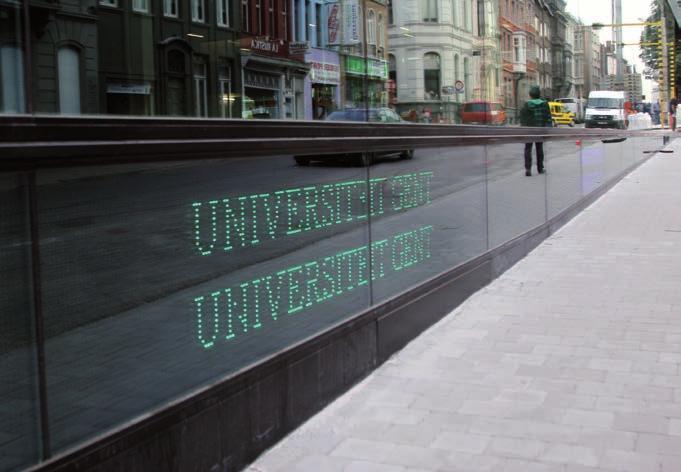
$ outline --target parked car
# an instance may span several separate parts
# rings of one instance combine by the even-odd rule
[[[345,121],[379,123],[401,123],[408,124],[409,122],[401,118],[396,112],[389,108],[385,107],[378,108],[354,108],[334,111],[326,117],[326,121]],[[346,153],[318,155],[297,155],[293,157],[298,165],[305,166],[309,165],[311,161],[319,160],[338,159],[355,163],[361,165],[371,165],[375,159],[386,157],[398,157],[404,159],[412,159],[414,155],[414,149],[402,149],[370,153],[372,154],[354,153]]]
[[[464,103],[461,113],[462,124],[500,125],[505,125],[507,121],[506,113],[501,103],[478,100]]]
[[[563,104],[563,105],[567,111],[573,113],[575,123],[580,123],[584,121],[584,112],[586,100],[578,98],[566,97],[568,98],[557,98],[553,101]]]
[[[554,127],[564,124],[574,128],[575,122],[575,118],[573,113],[569,111],[564,107],[562,103],[556,102],[548,102],[551,113],[553,123]]]

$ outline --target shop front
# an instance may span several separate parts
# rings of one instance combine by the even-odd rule
[[[388,64],[385,60],[369,58],[365,60],[364,58],[355,56],[346,56],[344,63],[345,69],[344,73],[345,81],[343,103],[344,108],[354,108],[368,106],[369,108],[384,107],[389,107],[388,72]]]
[[[305,55],[305,61],[310,67],[310,71],[305,83],[305,119],[312,120],[323,120],[332,112],[340,107],[340,90],[341,78],[339,54],[333,51],[317,49],[312,49]]]
[[[241,37],[242,89],[242,117],[246,119],[305,119],[304,97],[305,81],[309,66],[304,63],[299,56],[293,56],[289,54],[288,43],[282,40],[266,38],[248,37]]]

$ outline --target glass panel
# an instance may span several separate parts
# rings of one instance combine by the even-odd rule
[[[24,66],[23,55],[23,43],[21,23],[22,1],[9,1],[0,3],[0,113],[25,113],[25,105]]]
[[[200,386],[242,369],[325,329],[369,306],[369,262],[367,169],[354,167],[353,156],[340,155],[318,162],[319,156],[256,158],[169,164],[79,168],[41,173],[39,187],[42,261],[52,441],[57,451],[161,405]]]
[[[545,143],[545,154],[547,174],[547,194],[548,216],[552,218],[578,201],[581,197],[581,140],[553,141]]]
[[[0,470],[18,470],[38,461],[40,439],[38,422],[39,412],[37,393],[36,368],[32,294],[31,247],[28,214],[26,176],[17,174],[0,174],[0,248],[0,329]]]
[[[371,231],[374,254],[372,258],[373,288],[373,302],[378,303],[486,251],[487,245],[485,191],[485,164],[484,147],[478,146],[408,150],[396,150],[393,154],[377,155],[370,170],[372,220]]]
[[[488,178],[488,218],[490,247],[495,247],[545,222],[547,217],[546,194],[546,174],[539,174],[537,170],[538,162],[537,153],[545,155],[548,150],[541,141],[537,147],[537,143],[515,143],[487,146]],[[530,169],[532,176],[525,176],[524,159],[525,153],[530,153],[532,165]]]
[[[606,179],[606,165],[604,144],[599,140],[583,140],[581,152],[582,178],[582,194],[587,195],[602,185]]]

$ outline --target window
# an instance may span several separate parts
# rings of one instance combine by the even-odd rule
[[[267,0],[268,4],[268,12],[269,32],[270,37],[277,37],[277,27],[275,19],[274,6],[274,0]]]
[[[376,22],[375,15],[374,11],[370,9],[368,13],[367,26],[367,41],[369,45],[377,45],[376,38]]]
[[[118,0],[100,0],[99,3],[99,4],[103,6],[114,7],[118,7]]]
[[[469,58],[465,57],[463,61],[464,69],[464,90],[465,100],[470,100],[471,95],[470,84],[471,73],[470,68],[470,63]]]
[[[477,0],[478,32],[478,36],[482,37],[485,36],[486,31],[485,30],[485,3],[484,5],[485,0]]]
[[[397,68],[396,63],[397,63],[395,55],[390,54],[388,57],[388,64],[389,92],[393,98],[397,93]]]
[[[74,47],[63,47],[58,50],[58,67],[59,111],[63,114],[79,114],[81,111],[80,96],[80,60],[79,53]]]
[[[226,27],[230,26],[229,0],[216,0],[216,21],[218,26]]]
[[[316,27],[317,47],[323,47],[323,25],[324,27],[322,11],[323,4],[320,3],[316,3]]]
[[[437,0],[420,0],[422,7],[422,17],[424,22],[438,22]]]
[[[178,0],[163,0],[164,10],[164,16],[169,17],[177,18],[179,14],[178,9]]]
[[[235,98],[232,94],[231,83],[231,70],[228,65],[222,64],[220,67],[218,81],[220,97],[219,96],[220,104],[220,113],[223,118],[232,118],[232,107],[234,104]]]
[[[282,38],[288,40],[293,39],[289,37],[288,13],[288,0],[281,1],[281,10],[283,30],[282,31]]]
[[[23,58],[21,48],[14,46],[2,46],[0,49],[0,112],[5,113],[23,113],[25,100],[24,91]]]
[[[132,5],[132,7],[134,11],[144,13],[148,13],[148,0],[133,0]]]
[[[387,0],[388,21],[390,25],[394,24],[393,2],[393,0]]]
[[[384,20],[383,15],[379,14],[378,17],[378,23],[377,32],[378,36],[377,40],[379,48],[384,48],[385,46],[385,31]]]
[[[472,9],[471,4],[472,0],[463,0],[464,4],[464,11],[465,29],[468,31],[472,31]]]
[[[424,98],[428,100],[438,100],[440,96],[440,56],[435,53],[428,53],[424,55]]]
[[[195,116],[202,117],[208,116],[207,109],[207,69],[205,61],[201,60],[197,60],[194,64],[194,74],[193,79],[194,83],[195,105]]]
[[[262,34],[263,32],[263,14],[262,1],[264,0],[255,0],[256,16],[256,33],[258,34]]]
[[[462,79],[461,78],[460,63],[460,59],[458,54],[454,54],[454,80],[455,82]],[[456,101],[460,103],[460,95],[458,92],[456,95]]]
[[[191,11],[192,21],[197,22],[205,22],[205,9],[204,0],[191,0]]]

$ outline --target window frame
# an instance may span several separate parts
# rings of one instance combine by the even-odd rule
[[[219,27],[227,28],[231,27],[230,0],[215,0],[216,18],[216,25]],[[222,20],[225,19],[225,21]]]
[[[141,13],[149,13],[149,0],[132,0],[132,9],[134,12]]]
[[[195,23],[206,23],[205,0],[190,0],[191,21]]]
[[[163,16],[170,18],[179,18],[179,0],[163,0]],[[173,10],[174,8],[174,14]]]

